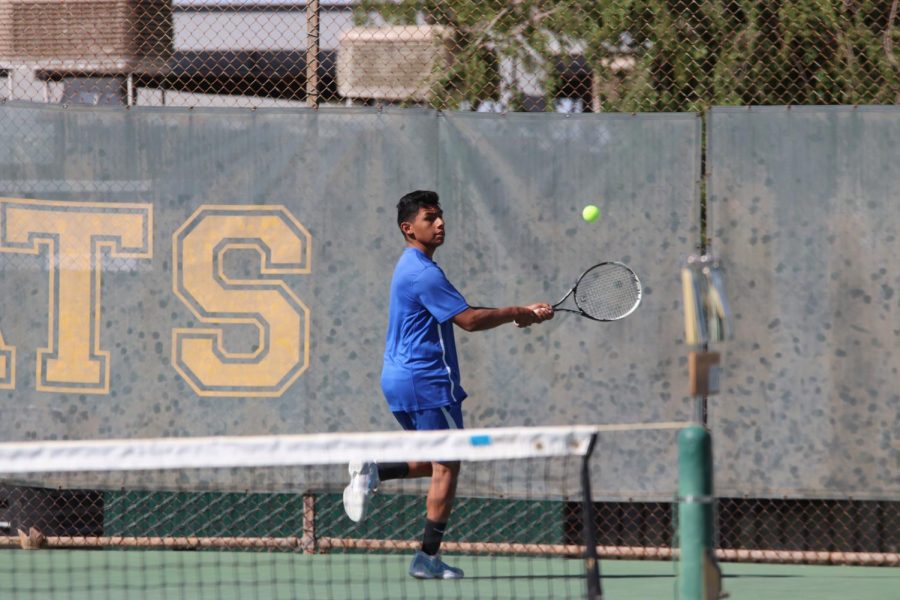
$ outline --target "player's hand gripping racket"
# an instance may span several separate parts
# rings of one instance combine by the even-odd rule
[[[630,268],[620,262],[604,262],[593,266],[583,273],[575,284],[560,301],[553,305],[555,311],[572,312],[593,320],[605,322],[619,320],[633,313],[641,303],[642,291],[640,280]],[[574,307],[561,307],[571,296],[574,302]]]

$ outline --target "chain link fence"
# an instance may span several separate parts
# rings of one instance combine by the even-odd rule
[[[894,104],[900,101],[900,0],[636,0],[625,2],[582,0],[312,0],[305,3],[286,0],[0,0],[0,95],[6,99],[71,104],[103,104],[248,107],[377,104],[421,105],[450,110],[509,111],[698,111],[714,105]]]

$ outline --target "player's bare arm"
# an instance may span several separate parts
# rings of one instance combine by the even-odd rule
[[[553,309],[547,303],[538,303],[525,306],[512,306],[500,308],[470,307],[457,315],[452,319],[456,325],[467,331],[481,331],[497,327],[504,324],[514,322],[520,327],[525,327],[551,319],[553,315]]]

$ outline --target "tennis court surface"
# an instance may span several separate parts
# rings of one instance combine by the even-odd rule
[[[419,581],[406,576],[408,557],[400,555],[323,557],[291,553],[50,550],[33,551],[3,550],[0,554],[4,569],[19,573],[15,594],[5,598],[87,600],[97,598],[129,597],[147,599],[190,598],[220,600],[251,598],[262,600],[333,598],[337,599],[460,598],[535,598],[584,597],[583,566],[581,561],[569,558],[548,572],[544,561],[520,557],[491,560],[489,569],[478,569],[479,558],[448,556],[454,564],[475,575],[456,581]],[[732,600],[790,600],[812,598],[820,600],[891,600],[900,598],[900,568],[726,563],[722,564],[724,589]],[[630,600],[674,597],[675,582],[674,563],[666,561],[609,561],[600,561],[605,599]],[[21,575],[34,576],[26,585]],[[8,589],[9,580],[0,587]]]

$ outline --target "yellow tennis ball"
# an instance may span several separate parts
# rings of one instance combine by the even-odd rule
[[[582,214],[583,219],[587,222],[592,222],[596,220],[600,217],[600,212],[599,208],[595,205],[590,204],[584,207]]]

